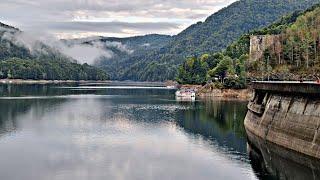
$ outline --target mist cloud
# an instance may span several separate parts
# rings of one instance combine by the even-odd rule
[[[1,40],[5,40],[6,42],[10,42],[20,47],[24,47],[30,51],[30,53],[36,55],[40,53],[43,54],[48,54],[48,48],[44,48],[43,44],[50,48],[50,51],[56,51],[61,53],[67,56],[72,58],[78,62],[82,64],[84,63],[93,64],[102,57],[108,59],[113,57],[114,53],[108,48],[115,48],[121,51],[129,54],[134,51],[129,49],[125,45],[119,42],[102,42],[98,41],[99,37],[95,37],[83,39],[76,40],[71,43],[64,42],[51,35],[47,34],[42,34],[38,36],[32,33],[17,31],[11,29],[5,28],[0,29],[1,30],[6,32],[1,36]],[[91,44],[85,44],[84,42],[88,41],[91,40]]]
[[[65,47],[62,49],[60,49],[63,53],[77,60],[78,62],[84,64],[82,63],[94,64],[99,58],[103,57],[107,58],[111,58],[113,56],[113,52],[109,50],[103,49],[102,47],[89,45],[81,45],[77,44],[69,47]]]
[[[116,48],[121,51],[123,52],[127,52],[125,53],[130,54],[134,52],[133,50],[127,48],[127,46],[122,44],[121,42],[117,42],[113,41],[114,42],[108,41],[105,42],[106,47],[112,47]]]

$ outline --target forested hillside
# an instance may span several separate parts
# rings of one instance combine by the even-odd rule
[[[104,50],[110,54],[108,57],[102,56],[97,60],[95,65],[105,70],[109,73],[111,79],[119,79],[123,74],[130,73],[132,77],[137,77],[139,76],[134,69],[131,72],[130,68],[133,62],[140,59],[146,55],[147,53],[160,50],[169,43],[170,40],[172,39],[171,36],[165,35],[149,34],[151,35],[140,36],[125,38],[103,37],[99,37],[92,39],[82,39],[64,40],[67,45],[72,46],[81,44],[95,46]],[[127,79],[132,79],[131,77]],[[130,72],[127,71],[130,70]]]
[[[318,2],[317,0],[307,0],[303,1],[297,0],[240,0],[208,17],[204,22],[199,22],[191,26],[177,35],[173,36],[159,35],[154,34],[127,38],[110,38],[100,37],[91,39],[63,40],[68,46],[74,46],[78,44],[97,47],[105,51],[99,59],[96,59],[94,66],[104,69],[104,72],[87,64],[81,65],[71,58],[63,54],[59,51],[40,42],[33,43],[32,46],[25,45],[25,41],[21,42],[12,37],[18,36],[21,32],[17,29],[0,23],[0,59],[1,63],[0,70],[0,78],[20,78],[43,79],[106,79],[108,73],[111,79],[120,80],[155,81],[163,81],[175,78],[177,74],[179,65],[183,63],[185,59],[189,57],[195,59],[204,58],[202,54],[212,54],[227,48],[224,54],[232,58],[238,58],[246,52],[248,47],[240,44],[244,42],[248,44],[248,36],[242,36],[238,43],[234,43],[228,47],[231,43],[241,36],[241,35],[268,25],[283,16],[299,10],[304,10]],[[202,77],[192,81],[200,82],[207,79]],[[216,64],[212,63],[207,67],[210,69]],[[222,56],[218,56],[217,63],[221,61]],[[279,31],[279,29],[274,29],[274,31]]]
[[[298,16],[295,22],[289,25],[280,32],[278,42],[273,42],[280,44],[277,46],[272,45],[265,48],[261,57],[256,59],[251,58],[248,64],[248,72],[250,77],[254,77],[262,79],[289,80],[297,80],[301,79],[312,80],[320,79],[320,55],[319,51],[320,47],[320,4]]]
[[[170,51],[180,53],[184,55],[199,55],[208,52],[216,52],[222,50],[244,33],[267,26],[283,16],[298,10],[304,10],[319,2],[315,0],[240,0],[212,15],[205,20],[205,22],[196,24],[191,26],[176,36],[170,46]]]
[[[127,55],[119,61],[115,63],[110,61],[103,63],[103,67],[109,71],[114,71],[115,76],[111,76],[115,79],[125,80],[127,79],[136,80],[161,81],[174,78],[176,74],[178,65],[182,63],[187,56],[199,56],[204,53],[208,53],[217,52],[225,48],[231,43],[243,34],[253,30],[270,24],[284,15],[291,13],[298,10],[303,10],[315,4],[319,0],[306,0],[302,1],[298,0],[240,0],[208,17],[205,22],[200,22],[191,26],[179,34],[173,37],[161,47],[151,50],[145,51],[131,55]],[[116,68],[117,66],[121,69]]]
[[[189,58],[179,67],[178,80],[180,83],[195,84],[203,84],[210,80],[216,81],[217,87],[234,88],[241,88],[245,87],[246,80],[254,79],[255,80],[301,80],[299,79],[314,80],[320,78],[320,5],[316,5],[303,12],[296,12],[289,15],[285,16],[278,21],[265,28],[259,29],[243,35],[239,39],[233,43],[223,52],[211,54],[204,54],[198,58]],[[259,46],[262,56],[253,56],[253,52],[254,46]],[[249,44],[255,38],[259,39],[258,44]],[[268,39],[269,43],[265,43],[263,39]],[[219,82],[214,79],[219,77]]]
[[[28,38],[23,39],[23,33],[19,29],[0,23],[0,79],[4,78],[19,79],[32,79],[37,80],[41,79],[48,80],[104,80],[108,78],[107,74],[102,70],[87,64],[82,65],[77,63],[76,61],[62,54],[58,51],[38,41],[29,42]]]

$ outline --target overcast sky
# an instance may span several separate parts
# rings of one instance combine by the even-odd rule
[[[17,27],[24,31],[53,34],[59,38],[70,38],[94,36],[98,35],[124,37],[154,33],[174,35],[178,33],[188,26],[198,21],[203,21],[208,16],[220,9],[237,0],[0,0],[0,21],[7,24]]]

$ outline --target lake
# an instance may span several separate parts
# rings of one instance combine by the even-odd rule
[[[101,86],[55,85],[0,85],[0,179],[11,180],[31,179],[35,180],[106,179],[160,179],[262,179],[275,179],[279,177],[279,173],[274,175],[266,171],[264,167],[256,164],[257,160],[248,155],[246,134],[243,124],[247,109],[245,101],[199,100],[192,102],[175,101],[174,90],[156,87]],[[261,163],[265,162],[260,158]]]

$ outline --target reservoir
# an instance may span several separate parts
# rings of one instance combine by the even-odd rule
[[[0,85],[0,179],[10,180],[31,179],[35,180],[106,179],[132,180],[149,179],[231,179],[319,179],[319,167],[301,165],[289,160],[283,160],[275,154],[266,154],[264,150],[252,153],[253,148],[248,147],[247,137],[243,122],[247,112],[247,102],[234,100],[210,100],[198,99],[194,102],[186,101],[177,101],[174,96],[175,90],[157,87],[89,85]],[[313,165],[319,162],[309,163]]]

